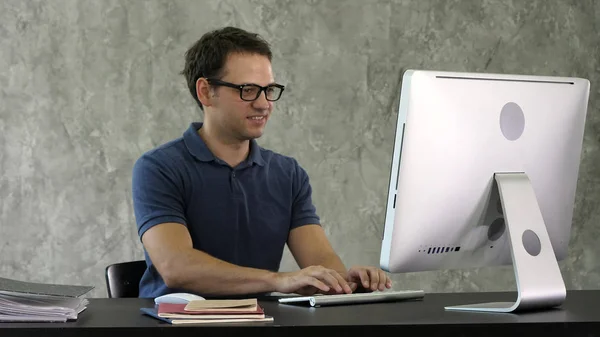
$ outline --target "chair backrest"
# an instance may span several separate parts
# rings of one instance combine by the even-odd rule
[[[139,295],[139,283],[146,269],[146,263],[143,259],[142,260],[134,261],[112,264],[106,267],[105,274],[107,290],[109,298],[138,297]]]

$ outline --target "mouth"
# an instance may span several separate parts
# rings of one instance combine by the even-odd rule
[[[251,116],[249,117],[246,118],[252,120],[261,121],[263,120],[267,117],[265,116]]]

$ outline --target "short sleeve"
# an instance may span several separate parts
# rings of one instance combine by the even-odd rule
[[[134,211],[137,225],[138,234],[141,239],[144,232],[156,225],[169,222],[179,223],[186,225],[184,206],[184,198],[183,185],[174,170],[167,165],[171,160],[159,152],[154,151],[146,154],[139,158],[134,165],[132,176],[132,194]]]
[[[320,225],[320,219],[316,212],[316,208],[312,201],[312,190],[307,172],[294,160],[295,170],[293,185],[293,192],[294,198],[292,206],[292,217],[290,229],[310,224],[316,224]]]

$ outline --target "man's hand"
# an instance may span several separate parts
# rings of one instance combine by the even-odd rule
[[[296,293],[301,295],[308,296],[318,293],[327,294],[352,293],[356,288],[356,286],[351,287],[348,283],[339,273],[334,270],[318,266],[311,266],[296,272],[277,273],[275,277],[275,291],[283,293]]]
[[[351,268],[350,268],[347,274],[347,279],[348,283],[358,285],[359,289],[367,292],[379,290],[380,291],[391,288],[392,284],[391,280],[384,271],[380,269],[375,267],[361,266],[356,266]]]

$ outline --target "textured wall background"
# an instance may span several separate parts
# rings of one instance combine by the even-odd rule
[[[597,288],[600,282],[600,170],[600,2],[591,0],[551,1],[368,1],[300,0],[228,1],[66,1],[2,0],[0,6],[0,276],[22,279],[97,285],[91,296],[106,297],[103,274],[106,264],[143,257],[136,232],[130,195],[131,168],[135,160],[146,150],[181,135],[191,121],[202,119],[180,75],[185,50],[207,30],[229,24],[258,32],[273,44],[276,78],[289,86],[260,144],[297,158],[311,175],[315,201],[329,236],[346,264],[378,264],[401,71],[412,68],[589,77],[592,87],[569,259],[560,264],[569,289]],[[395,288],[422,288],[428,291],[514,290],[512,269],[502,268],[395,275]],[[287,251],[282,266],[287,270],[298,268]]]

